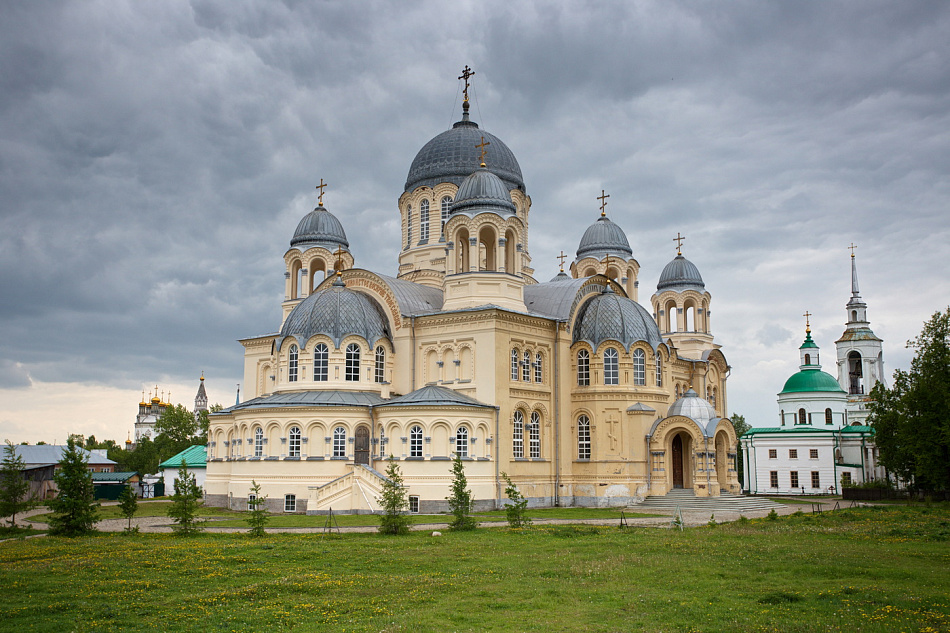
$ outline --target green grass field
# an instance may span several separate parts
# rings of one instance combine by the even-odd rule
[[[256,540],[242,534],[182,538],[169,535],[98,535],[74,540],[46,537],[0,543],[0,602],[6,630],[37,631],[613,631],[950,631],[950,507],[941,505],[873,508],[749,521],[687,530],[542,527],[521,531],[487,530],[434,537],[418,532],[405,537],[354,534],[325,538],[320,535],[273,535]]]

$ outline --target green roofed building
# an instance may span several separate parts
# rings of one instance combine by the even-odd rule
[[[164,478],[166,491],[170,494],[173,490],[174,483],[177,479],[179,470],[184,462],[188,473],[194,475],[198,486],[204,487],[206,476],[206,447],[202,445],[192,445],[174,456],[162,462],[159,467],[159,471]]]

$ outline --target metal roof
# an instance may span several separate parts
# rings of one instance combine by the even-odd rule
[[[685,394],[671,405],[667,413],[667,418],[675,415],[687,417],[696,422],[706,436],[711,437],[721,418],[717,414],[714,407],[707,401],[699,396],[691,387]]]
[[[174,456],[160,463],[160,468],[180,468],[183,459],[187,468],[202,468],[206,467],[207,455],[206,450],[206,446],[200,445],[192,445]]]
[[[839,343],[847,341],[883,341],[878,337],[877,337],[869,327],[860,326],[858,327],[850,328],[846,329],[839,339],[834,342]]]
[[[344,337],[351,335],[361,336],[372,348],[379,339],[390,338],[388,321],[377,303],[368,295],[348,289],[344,286],[335,284],[330,287],[310,295],[295,307],[288,316],[276,341],[278,347],[286,337],[294,337],[300,345],[304,346],[311,337],[318,334],[328,335],[338,349]]]
[[[629,412],[654,412],[657,411],[653,408],[643,404],[643,403],[638,402],[625,409]]]
[[[123,483],[139,474],[136,472],[132,471],[130,472],[95,472],[91,473],[93,483],[109,483],[113,482],[118,483]]]
[[[63,453],[68,447],[64,445],[15,445],[14,449],[17,456],[22,458],[26,465],[37,465],[58,463],[62,458]],[[77,446],[77,451],[82,453],[87,457],[89,465],[114,465],[116,462],[96,453]]]
[[[608,287],[604,292],[589,299],[578,311],[573,331],[573,344],[584,340],[596,349],[602,342],[609,340],[616,341],[629,350],[632,344],[639,341],[647,342],[655,351],[663,341],[657,326],[651,315],[635,301],[617,294]]]
[[[501,179],[485,167],[481,167],[465,178],[458,190],[451,206],[451,213],[473,216],[478,213],[492,212],[502,217],[508,217],[515,214],[516,209],[506,186]]]
[[[300,247],[321,246],[335,253],[338,247],[348,251],[349,244],[342,225],[336,217],[322,206],[319,206],[301,219],[290,242],[291,247]]]
[[[809,433],[814,433],[829,434],[838,433],[837,429],[818,428],[808,425],[797,425],[788,427],[758,427],[752,428],[745,432],[741,437],[758,434],[786,434]]]
[[[780,394],[790,393],[811,392],[828,392],[845,393],[835,378],[829,374],[817,368],[819,366],[806,366],[806,368],[791,376],[786,382]]]
[[[440,311],[443,303],[443,295],[441,290],[425,285],[380,274],[374,273],[385,282],[395,296],[400,309],[400,313],[405,316],[413,316]]]
[[[427,385],[421,388],[377,405],[378,407],[401,406],[471,406],[485,408],[497,408],[491,405],[486,404],[452,389],[437,385]]]
[[[375,393],[370,392],[327,390],[289,392],[273,394],[256,398],[246,401],[222,411],[222,413],[230,413],[243,410],[307,406],[312,407],[350,406],[369,407],[386,402],[382,397]]]
[[[665,266],[660,276],[657,286],[657,292],[667,289],[685,290],[692,289],[702,292],[706,289],[698,268],[679,253],[674,259]]]
[[[576,254],[577,261],[587,257],[593,257],[601,259],[609,255],[625,259],[632,257],[632,250],[622,228],[604,215],[587,228],[579,244]]]
[[[568,319],[577,294],[581,287],[587,282],[589,278],[574,279],[566,276],[566,280],[554,281],[528,285],[524,287],[524,300],[529,313],[563,321]]]

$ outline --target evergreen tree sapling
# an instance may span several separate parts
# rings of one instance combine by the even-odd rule
[[[30,494],[29,482],[23,477],[22,470],[26,467],[23,458],[17,455],[15,447],[8,439],[4,448],[4,455],[0,469],[0,517],[10,516],[10,527],[16,527],[16,514],[29,510],[36,504],[36,498]]]
[[[53,513],[49,523],[51,534],[70,536],[81,535],[92,531],[99,518],[98,508],[99,504],[95,501],[92,477],[87,465],[88,461],[88,454],[78,447],[74,439],[70,437],[53,478],[58,490],[57,496],[48,503]]]
[[[506,517],[510,528],[521,528],[530,526],[532,520],[526,516],[528,501],[520,492],[517,487],[506,473],[502,472],[501,474],[506,484],[505,493],[510,503],[505,507]]]
[[[122,515],[128,520],[128,525],[124,530],[129,533],[138,532],[138,525],[133,530],[131,522],[137,510],[137,495],[132,489],[131,485],[125,485],[118,498],[118,506]]]
[[[173,532],[179,535],[191,535],[202,530],[197,514],[199,509],[202,505],[202,489],[197,485],[194,475],[188,473],[186,464],[183,458],[174,485],[174,493],[167,514],[175,524],[172,528]]]
[[[261,487],[253,480],[248,499],[248,508],[246,520],[249,526],[249,535],[256,537],[264,536],[266,533],[265,527],[269,519],[269,515],[266,509],[266,496],[261,494]]]
[[[403,480],[399,466],[391,455],[386,471],[386,480],[383,485],[382,494],[377,500],[383,510],[383,514],[380,520],[379,531],[384,534],[400,535],[408,533],[411,520],[408,514],[408,502],[406,490],[403,485]]]
[[[464,466],[458,454],[454,455],[452,471],[453,479],[450,491],[450,496],[446,498],[448,502],[450,512],[454,517],[449,526],[450,530],[459,531],[474,530],[478,524],[475,518],[471,516],[474,504],[471,491],[467,489],[467,481],[464,471]]]

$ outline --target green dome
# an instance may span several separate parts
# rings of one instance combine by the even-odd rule
[[[781,393],[812,392],[844,392],[835,378],[829,374],[817,369],[804,369],[793,375],[787,380]]]

